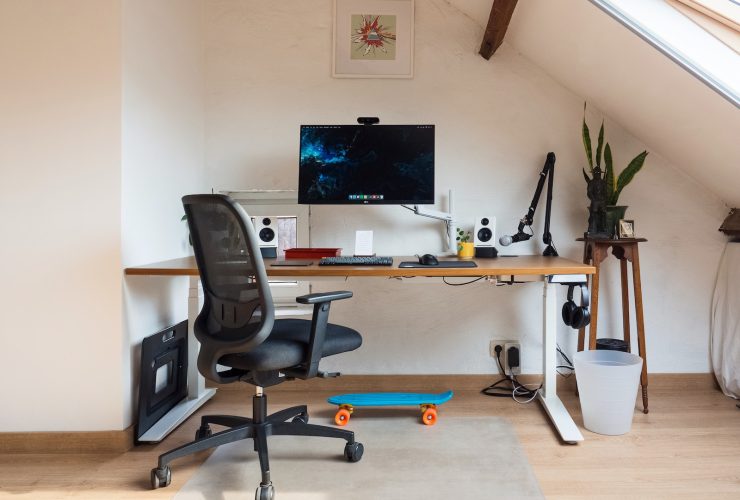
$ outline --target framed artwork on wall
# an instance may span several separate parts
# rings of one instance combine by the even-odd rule
[[[413,78],[414,20],[414,0],[334,0],[334,14],[332,76],[336,78]]]

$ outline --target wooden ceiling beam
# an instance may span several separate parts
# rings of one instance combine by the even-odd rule
[[[494,0],[488,22],[480,49],[479,54],[488,61],[503,41],[507,29],[518,0]]]

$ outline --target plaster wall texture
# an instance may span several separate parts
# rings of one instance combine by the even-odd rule
[[[507,40],[514,48],[557,81],[589,102],[597,104],[604,114],[621,124],[632,135],[645,142],[650,150],[663,156],[670,165],[694,179],[730,207],[740,206],[740,179],[737,174],[740,163],[740,143],[737,139],[740,128],[740,110],[735,106],[591,3],[572,0],[547,1],[534,0],[519,3],[507,34]],[[658,34],[661,38],[681,38],[694,49],[705,46],[701,37],[684,34],[687,26],[702,31],[662,1],[654,0],[637,2],[622,0],[614,3],[634,16],[641,11],[641,21],[650,27],[650,17],[659,17],[663,23],[675,15],[684,25],[673,26]],[[719,46],[697,55],[679,46],[679,52],[686,52],[695,63],[711,69],[723,60],[727,61],[716,77],[736,93],[740,92],[740,56],[704,32],[706,38]],[[719,61],[711,60],[721,55]]]
[[[0,415],[0,433],[42,430],[104,430],[122,427],[121,403],[121,229],[120,58],[121,32],[119,12],[121,3],[72,0],[63,3],[10,1],[0,3],[0,210],[0,233],[4,234],[0,255],[4,266],[0,300],[3,322],[0,331],[0,375],[3,403]]]
[[[145,0],[128,0],[123,5],[122,18],[123,30],[122,177],[122,221],[121,242],[123,267],[139,265],[191,254],[186,223],[180,220],[184,212],[180,199],[185,194],[204,191],[204,119],[205,115],[203,25],[204,3],[200,0],[171,0],[152,2]],[[122,416],[127,427],[132,421],[137,404],[140,373],[140,345],[143,338],[187,318],[188,278],[132,277],[123,280],[124,321],[122,327],[122,384],[119,392],[123,401]]]
[[[203,1],[151,2],[132,0],[123,3],[74,0],[64,3],[5,1],[0,6],[0,63],[3,75],[0,96],[0,142],[2,234],[10,235],[0,254],[7,266],[1,293],[4,315],[0,369],[5,403],[0,422],[0,432],[121,430],[132,424],[138,383],[140,339],[186,317],[187,279],[123,278],[122,268],[190,253],[179,200],[183,194],[204,190]]]
[[[382,123],[436,123],[436,208],[446,208],[447,189],[454,189],[460,226],[470,228],[478,215],[496,215],[499,235],[512,233],[529,206],[547,151],[557,154],[553,207],[552,232],[560,255],[580,261],[583,246],[573,240],[585,231],[588,205],[581,168],[585,163],[580,135],[584,96],[569,90],[505,42],[489,62],[477,55],[484,28],[473,13],[484,11],[483,2],[416,1],[414,79],[331,79],[332,2],[325,0],[270,3],[230,0],[206,3],[206,179],[216,190],[297,188],[298,125],[316,123],[354,123],[357,116],[379,116]],[[496,372],[487,347],[491,339],[519,340],[523,347],[523,373],[538,373],[541,369],[542,285],[495,287],[482,283],[456,288],[440,283],[359,279],[345,283],[314,283],[315,290],[352,289],[356,297],[332,308],[332,321],[353,326],[365,335],[362,349],[325,363],[346,373],[479,373]],[[593,105],[587,117],[593,131],[603,119],[619,170],[642,149],[651,151],[645,168],[621,195],[639,235],[651,240],[640,248],[650,372],[708,372],[709,301],[724,240],[716,230],[727,210],[720,199]],[[445,252],[443,226],[396,206],[315,206],[311,208],[311,245],[341,247],[351,254],[356,229],[373,229],[375,250],[380,256]],[[615,259],[603,271],[600,332],[605,336],[618,336],[621,326],[618,264]],[[544,199],[535,219],[536,239],[499,249],[504,253],[541,253]],[[574,351],[576,332],[560,324],[559,341],[568,353]],[[561,289],[559,304],[563,304],[566,288]]]

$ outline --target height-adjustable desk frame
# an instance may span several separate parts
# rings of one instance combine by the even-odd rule
[[[314,278],[329,278],[380,277],[397,278],[422,276],[431,277],[476,277],[485,276],[496,277],[507,281],[517,276],[541,277],[543,288],[543,381],[538,397],[564,442],[577,443],[584,438],[556,393],[557,376],[556,339],[558,314],[556,300],[556,283],[585,281],[585,276],[595,273],[595,267],[559,257],[523,256],[492,259],[475,259],[478,268],[398,268],[398,263],[405,260],[417,260],[413,257],[394,257],[394,266],[318,266],[315,262],[312,266],[292,267],[287,266],[272,267],[270,258],[265,260],[268,277],[296,278],[304,280]],[[206,389],[203,377],[198,373],[196,360],[198,348],[192,328],[199,310],[202,293],[200,289],[198,271],[194,258],[186,257],[138,267],[127,268],[124,273],[129,276],[190,276],[190,287],[188,307],[189,348],[188,381],[188,398],[175,408],[151,429],[142,440],[155,442],[159,441],[215,394],[215,389]]]

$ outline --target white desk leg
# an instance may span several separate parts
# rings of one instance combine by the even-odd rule
[[[197,368],[197,360],[199,349],[199,343],[195,337],[194,330],[194,324],[200,309],[202,298],[202,290],[200,284],[199,276],[191,276],[189,286],[188,307],[188,399],[196,398],[201,394],[205,392],[205,379],[199,372]]]
[[[138,441],[143,442],[159,442],[191,415],[215,394],[216,388],[205,388],[205,379],[197,370],[197,360],[199,345],[194,334],[194,323],[200,308],[201,298],[200,280],[198,276],[191,276],[190,281],[188,303],[188,369],[187,374],[188,384],[188,394],[186,398],[175,406],[149,429]]]
[[[556,327],[557,319],[556,300],[555,285],[550,283],[546,275],[544,280],[543,301],[543,380],[542,387],[538,393],[538,398],[555,426],[564,442],[572,444],[583,440],[584,438],[558,396],[556,390],[557,381],[556,336]]]

